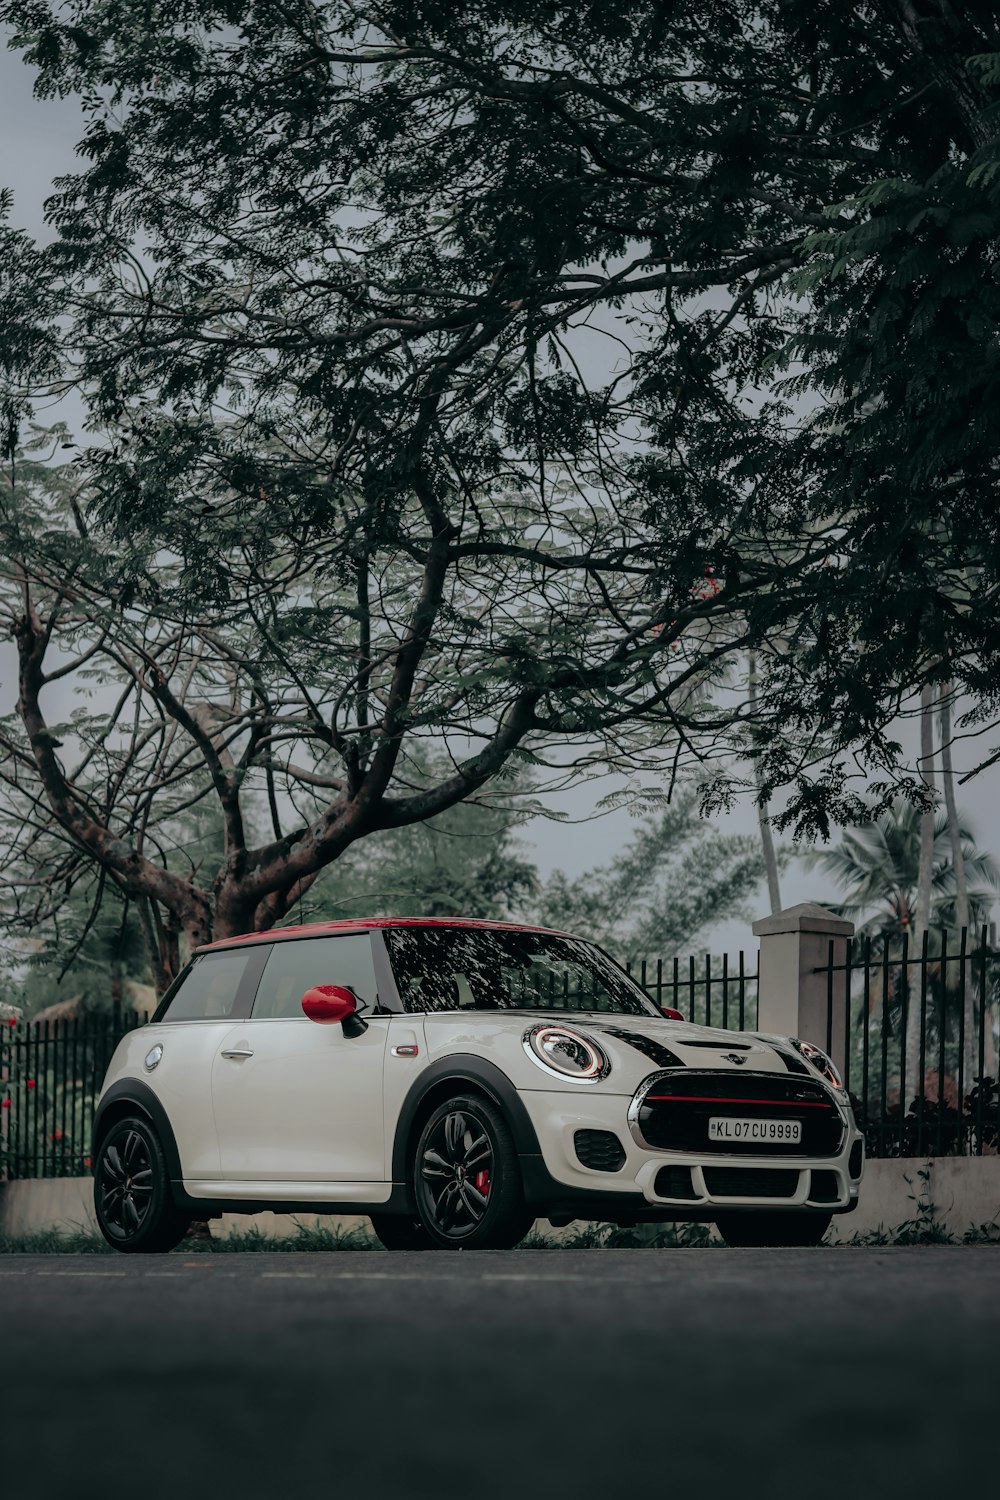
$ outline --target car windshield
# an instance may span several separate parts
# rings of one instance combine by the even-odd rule
[[[409,1012],[450,1012],[458,1010],[548,1010],[646,1015],[660,1013],[643,991],[599,949],[578,940],[530,930],[416,926],[385,929],[385,936],[404,1009]]]

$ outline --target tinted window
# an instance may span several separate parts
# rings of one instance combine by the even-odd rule
[[[258,958],[250,947],[204,954],[195,958],[190,969],[155,1017],[167,1021],[224,1020],[234,1016],[241,982],[251,961]]]
[[[386,929],[385,936],[404,1009],[410,1012],[507,1009],[593,1011],[659,1015],[652,1001],[599,950],[578,940],[521,930],[411,927]]]
[[[359,1011],[376,1012],[379,1003],[369,936],[363,935],[276,942],[273,946],[259,985],[252,1013],[253,1019],[304,1019],[301,1007],[302,997],[309,988],[321,984],[336,984],[352,989],[359,1001]]]

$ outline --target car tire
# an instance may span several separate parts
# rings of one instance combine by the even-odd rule
[[[431,1242],[427,1232],[419,1220],[401,1215],[375,1214],[370,1216],[373,1232],[385,1249],[392,1251],[421,1251],[431,1248]]]
[[[115,1122],[100,1141],[94,1164],[94,1201],[98,1225],[105,1240],[115,1249],[125,1253],[162,1253],[172,1249],[184,1238],[191,1220],[176,1208],[171,1198],[169,1174],[161,1146],[151,1125],[143,1117],[135,1116]]]
[[[831,1215],[806,1212],[772,1211],[721,1214],[716,1221],[717,1228],[727,1244],[733,1247],[807,1247],[819,1245],[831,1223]]]
[[[478,1095],[458,1094],[437,1107],[422,1127],[412,1161],[412,1185],[419,1218],[433,1249],[504,1249],[514,1247],[526,1234],[535,1217],[525,1205],[517,1152],[509,1127],[499,1109]]]

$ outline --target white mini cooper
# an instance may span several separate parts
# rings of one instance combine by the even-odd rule
[[[836,1214],[855,1207],[863,1165],[863,1141],[837,1071],[826,1054],[806,1041],[705,1028],[666,1013],[602,950],[569,934],[487,921],[381,919],[320,924],[226,940],[201,949],[165,995],[150,1023],[123,1038],[111,1062],[96,1113],[93,1155],[97,1217],[107,1241],[124,1252],[163,1251],[178,1243],[192,1219],[265,1210],[369,1215],[378,1238],[390,1249],[510,1247],[522,1239],[533,1220],[714,1221],[730,1245],[816,1244]]]

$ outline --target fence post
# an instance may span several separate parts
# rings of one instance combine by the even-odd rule
[[[855,931],[853,923],[838,917],[816,903],[804,902],[753,923],[753,933],[760,939],[757,1027],[759,1031],[796,1036],[826,1048],[829,1036],[833,1060],[842,1070],[845,1064],[847,1037],[847,1010],[844,972],[833,974],[832,990],[828,973],[830,945],[832,940],[835,965],[845,965],[848,942]],[[830,995],[833,999],[832,1018],[827,1014]]]

